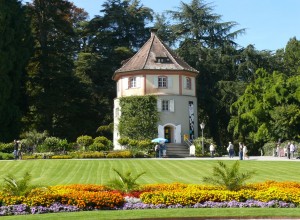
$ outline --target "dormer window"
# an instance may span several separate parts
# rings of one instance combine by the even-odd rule
[[[159,63],[171,63],[171,60],[167,57],[156,57],[156,62]]]

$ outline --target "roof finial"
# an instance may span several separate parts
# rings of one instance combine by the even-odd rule
[[[151,35],[151,37],[154,33],[155,35],[158,30],[157,28],[156,28],[152,28],[150,29]]]

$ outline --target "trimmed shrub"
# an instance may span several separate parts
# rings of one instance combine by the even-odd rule
[[[89,146],[89,150],[92,151],[106,151],[107,149],[107,148],[104,144],[100,143],[95,143],[97,142],[93,143],[93,144]]]
[[[80,145],[83,149],[84,150],[88,150],[88,147],[94,143],[94,141],[92,137],[87,135],[83,135],[79,137],[78,137],[76,141],[76,143]]]
[[[131,158],[133,157],[131,152],[127,150],[123,150],[125,151],[114,151],[110,152],[105,156],[108,158]]]
[[[103,136],[98,136],[100,137],[96,137],[94,140],[94,143],[99,143],[103,144],[105,149],[104,150],[108,151],[113,149],[113,145],[112,141],[111,141],[105,137]]]
[[[14,143],[0,143],[0,152],[7,153],[12,153],[14,150]]]
[[[68,145],[66,140],[65,139],[63,140],[59,138],[55,137],[47,137],[44,141],[42,145],[37,148],[39,148],[39,152],[55,152],[64,151],[65,147],[69,146]]]
[[[129,144],[130,139],[126,137],[124,138],[122,138],[118,139],[118,143],[122,146],[128,146]]]
[[[50,159],[72,159],[72,156],[70,155],[54,155],[50,157],[52,158]]]
[[[14,157],[12,153],[4,153],[0,152],[0,160],[10,160],[14,159]]]
[[[73,157],[71,158],[104,158],[106,157],[104,153],[103,152],[99,152],[95,151],[96,152],[72,152],[69,154]]]

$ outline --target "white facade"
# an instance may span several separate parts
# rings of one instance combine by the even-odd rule
[[[118,142],[120,135],[118,132],[119,117],[121,116],[121,111],[119,103],[119,97],[138,95],[147,95],[149,94],[157,96],[157,108],[160,115],[160,120],[157,126],[157,137],[160,137],[168,139],[170,143],[183,143],[183,136],[188,135],[190,139],[198,137],[197,118],[197,99],[195,95],[195,76],[187,76],[182,74],[178,75],[170,74],[163,74],[164,79],[166,79],[167,86],[163,88],[159,87],[158,82],[158,78],[163,75],[159,74],[155,75],[136,74],[138,75],[122,76],[117,82],[117,97],[114,101],[114,149],[122,149]],[[136,82],[133,82],[130,88],[130,81],[134,76]],[[187,78],[188,78],[190,84],[187,88],[186,82]]]
[[[180,58],[165,44],[157,37],[155,29],[152,29],[150,38],[134,56],[124,62],[120,69],[116,70],[113,77],[117,84],[117,97],[114,102],[114,149],[122,149],[118,142],[120,135],[118,131],[119,118],[123,109],[120,109],[119,100],[120,97],[132,96],[157,95],[157,108],[160,115],[160,120],[157,125],[157,137],[167,138],[170,143],[182,143],[184,139],[183,137],[191,139],[198,137],[198,132],[196,86],[196,77],[199,72],[190,66]]]

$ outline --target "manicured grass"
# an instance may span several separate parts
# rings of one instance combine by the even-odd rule
[[[176,160],[154,159],[97,159],[93,160],[39,160],[17,161],[0,161],[0,182],[2,182],[4,176],[9,173],[14,174],[17,178],[22,177],[27,170],[32,174],[33,183],[41,185],[61,185],[77,183],[106,184],[111,178],[115,177],[115,172],[113,172],[113,168],[123,171],[129,170],[136,174],[146,171],[146,174],[141,176],[138,180],[139,184],[158,183],[171,183],[176,182],[201,184],[203,176],[211,175],[213,167],[217,165],[217,160]],[[62,213],[20,216],[13,216],[1,217],[1,219],[14,219],[18,220],[35,219],[55,220],[66,219],[82,219],[86,220],[101,219],[126,219],[186,217],[220,217],[224,218],[237,217],[300,217],[300,213],[299,208],[294,209],[262,208],[227,208],[211,209],[202,208],[200,209],[171,209],[149,210],[106,211],[96,211],[69,213]],[[263,182],[268,180],[283,181],[300,181],[299,161],[250,161],[241,161],[241,171],[256,170],[256,175],[248,182]],[[223,162],[229,165],[233,164],[235,160],[223,160]]]
[[[220,219],[235,217],[238,218],[242,217],[245,218],[254,218],[271,217],[279,219],[282,219],[287,217],[292,218],[300,217],[299,208],[282,208],[278,209],[274,208],[200,208],[198,209],[170,209],[148,210],[137,210],[115,211],[90,211],[84,212],[64,213],[42,214],[37,215],[17,216],[13,216],[1,217],[1,220],[7,220],[11,219],[18,220],[62,220],[60,219],[69,220],[95,220],[102,219],[100,220],[121,219],[139,219],[146,218],[150,219],[159,218],[165,218],[188,217],[198,217],[197,219],[208,217],[218,217],[223,216]]]
[[[133,174],[137,174],[146,171],[146,174],[141,176],[138,180],[138,184],[159,183],[172,183],[176,182],[202,184],[202,177],[211,174],[213,166],[217,165],[217,160],[172,160],[140,159],[114,159],[84,160],[56,160],[52,160],[0,161],[0,182],[2,182],[4,176],[10,173],[16,176],[16,178],[22,177],[27,170],[32,174],[32,183],[43,185],[55,185],[80,183],[85,184],[89,183],[94,184],[105,184],[116,175],[112,168],[123,171],[131,170]],[[299,161],[250,161],[241,161],[241,171],[256,170],[256,175],[248,182],[263,182],[268,180],[283,181],[300,181]],[[223,160],[224,163],[230,165],[235,161]]]

